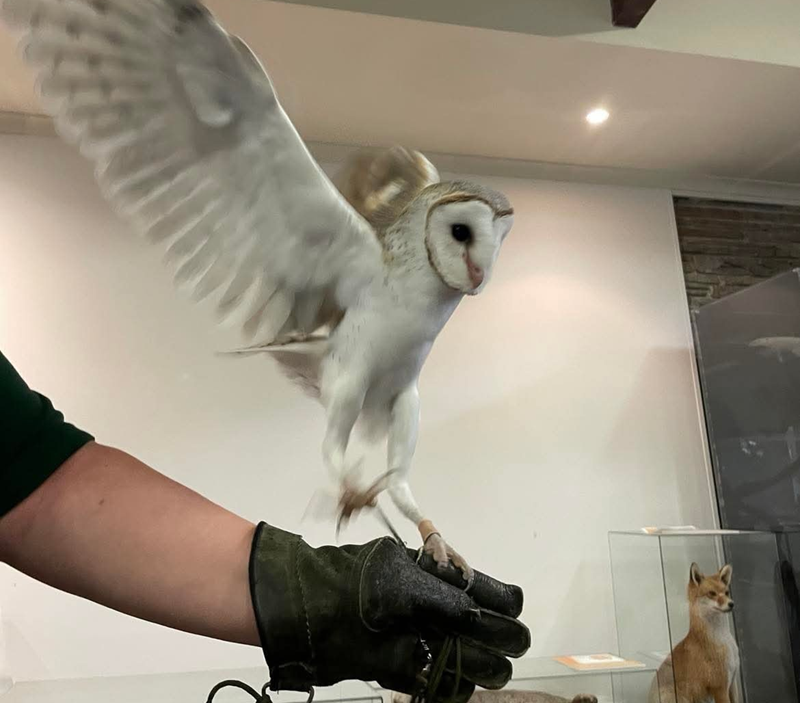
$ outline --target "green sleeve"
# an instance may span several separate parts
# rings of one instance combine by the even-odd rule
[[[22,379],[4,355],[0,352],[0,516],[5,514],[31,494],[73,454],[88,442],[94,440],[92,436],[66,422],[62,413],[56,410],[47,398],[31,390]]]

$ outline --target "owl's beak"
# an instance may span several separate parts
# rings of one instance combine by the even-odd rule
[[[474,263],[467,252],[465,255],[465,262],[467,266],[468,274],[470,281],[474,289],[480,288],[485,278],[485,272],[481,267]]]

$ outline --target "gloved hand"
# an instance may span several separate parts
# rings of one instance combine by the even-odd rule
[[[426,687],[428,703],[449,698],[460,703],[467,701],[477,685],[491,689],[501,688],[510,680],[512,669],[509,659],[522,656],[530,646],[530,631],[516,618],[522,610],[522,590],[476,572],[469,585],[455,566],[441,571],[429,555],[418,555],[389,538],[378,539],[364,545],[312,548],[299,537],[261,522],[254,537],[250,569],[251,592],[263,650],[270,671],[270,690],[310,691],[313,686],[328,686],[344,680],[377,681],[383,688],[419,696]]]

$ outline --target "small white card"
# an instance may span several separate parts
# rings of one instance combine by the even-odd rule
[[[609,654],[596,654],[592,655],[578,655],[571,657],[576,663],[586,665],[605,663],[624,663],[625,660],[617,656]]]
[[[631,660],[627,660],[613,654],[603,653],[604,654],[577,655],[557,657],[556,661],[575,670],[597,670],[612,669],[635,668],[645,668],[643,663]]]

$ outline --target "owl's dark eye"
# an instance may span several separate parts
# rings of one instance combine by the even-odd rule
[[[467,225],[461,224],[453,224],[451,227],[451,233],[453,238],[460,243],[467,243],[471,241],[473,237],[471,228]]]

